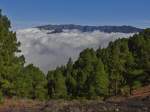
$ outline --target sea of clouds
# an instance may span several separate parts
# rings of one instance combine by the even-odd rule
[[[56,68],[56,66],[58,66],[66,64],[70,56],[71,57],[74,59],[72,60],[76,60],[79,54],[83,49],[88,48],[92,48],[97,49],[99,46],[106,47],[110,41],[113,41],[119,38],[127,38],[133,35],[133,33],[106,33],[98,31],[90,32],[81,32],[77,30],[64,30],[63,32],[59,33],[50,33],[53,31],[44,30],[40,30],[37,28],[31,28],[27,29],[19,30],[17,31],[17,35],[18,41],[22,42],[21,43],[21,45],[20,49],[22,50],[22,54],[25,56],[27,64],[28,63],[32,63],[37,66],[41,68],[44,72],[48,72],[46,71]]]

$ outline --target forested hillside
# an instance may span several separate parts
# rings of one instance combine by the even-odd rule
[[[81,97],[90,99],[99,98],[103,98],[116,95],[130,95],[132,90],[139,87],[150,84],[150,29],[147,29],[142,32],[133,36],[128,39],[119,39],[114,42],[109,43],[108,48],[100,48],[95,51],[95,50],[88,48],[81,52],[78,59],[74,63],[71,58],[65,66],[58,67],[54,70],[49,71],[46,76],[38,67],[36,67],[32,64],[25,66],[25,61],[24,56],[16,56],[16,53],[20,52],[19,48],[20,44],[16,38],[16,34],[10,30],[11,27],[9,19],[0,12],[0,97],[2,101],[6,97],[13,98],[11,97],[23,98],[44,100],[53,99],[64,98],[62,99],[71,98],[79,98]]]
[[[56,97],[58,98],[67,96],[75,98],[78,97],[94,98],[97,97],[105,97],[117,95],[130,95],[133,89],[139,88],[139,87],[150,84],[150,29],[146,29],[138,34],[136,34],[128,39],[119,39],[114,42],[109,43],[108,47],[106,48],[100,48],[95,51],[92,49],[88,48],[81,52],[79,56],[78,60],[73,63],[71,59],[69,59],[68,64],[65,66],[59,67],[55,70],[53,71],[49,71],[48,76],[47,74],[49,95],[51,98]],[[66,92],[61,92],[64,91]]]
[[[47,83],[46,76],[36,67],[31,64],[31,65],[24,66],[25,62],[24,56],[16,56],[17,53],[21,51],[19,49],[20,43],[17,41],[16,34],[10,30],[11,27],[9,19],[6,16],[2,15],[1,10],[0,12],[0,97],[2,101],[3,97],[16,97],[23,98],[42,99],[46,99],[47,95],[47,88],[46,90]]]

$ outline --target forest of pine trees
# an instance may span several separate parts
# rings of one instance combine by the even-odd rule
[[[63,66],[58,67],[54,70],[50,70],[47,75],[43,73],[40,69],[32,64],[25,66],[25,60],[24,56],[16,56],[16,54],[20,52],[19,48],[20,44],[17,40],[15,33],[10,30],[11,27],[9,19],[0,12],[0,99],[7,97],[11,98],[15,97],[20,98],[36,99],[40,100],[57,99],[61,98],[65,99],[69,98],[73,99],[82,97],[88,99],[99,98],[103,98],[112,96],[117,95],[130,95],[133,89],[138,88],[142,86],[150,84],[150,29],[145,29],[144,31],[129,38],[119,39],[113,42],[110,42],[107,48],[100,48],[96,50],[88,48],[84,50],[80,53],[79,57],[74,63],[70,57],[67,64]]]

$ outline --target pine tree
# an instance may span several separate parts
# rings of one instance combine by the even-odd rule
[[[73,97],[75,97],[76,86],[76,82],[74,73],[73,70],[74,72],[73,67],[73,62],[71,58],[70,57],[66,66],[65,77],[66,75],[66,82],[67,92],[68,96]]]
[[[26,76],[23,82],[25,83],[25,82],[31,85],[32,85],[31,88],[30,90],[29,88],[30,98],[35,99],[43,100],[47,98],[47,87],[46,89],[47,85],[47,81],[45,76],[41,70],[37,67],[36,68],[33,64],[29,64],[31,65],[26,66],[24,72],[25,76]],[[25,80],[26,78],[27,82]],[[27,88],[26,91],[28,90]]]
[[[2,14],[0,10],[0,87],[2,92],[4,96],[12,96],[16,94],[16,91],[14,89],[14,81],[15,81],[17,76],[18,76],[20,72],[23,67],[24,61],[24,57],[22,56],[16,56],[17,53],[21,51],[17,48],[20,46],[20,43],[17,41],[16,34],[10,30],[11,26],[10,27],[10,22],[8,18]]]
[[[108,94],[108,90],[109,82],[108,75],[105,71],[104,66],[101,60],[99,59],[95,68],[95,81],[94,79],[95,84],[96,94],[99,96],[107,96]]]
[[[47,76],[49,84],[48,87],[49,85],[48,89],[49,88],[50,97],[55,98],[63,98],[67,97],[67,90],[65,82],[65,78],[62,71],[61,72],[61,68],[57,68],[53,73],[51,72],[49,72]]]

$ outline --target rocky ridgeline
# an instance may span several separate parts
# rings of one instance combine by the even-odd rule
[[[109,33],[113,32],[128,33],[135,33],[143,31],[143,29],[138,28],[130,26],[125,26],[127,25],[121,26],[86,26],[88,25],[84,26],[80,25],[69,24],[66,24],[62,25],[50,25],[38,26],[37,28],[41,29],[42,30],[53,30],[52,34],[53,33],[60,33],[64,31],[62,30],[74,30],[74,29],[78,30],[82,32],[88,32],[99,31]]]

